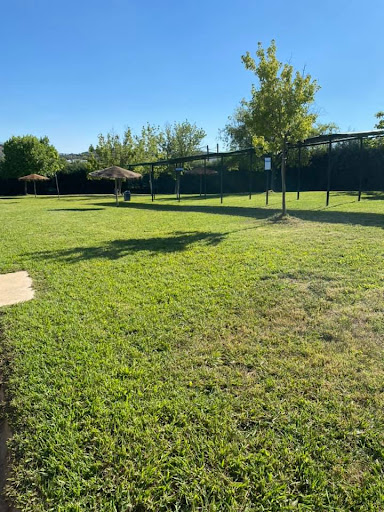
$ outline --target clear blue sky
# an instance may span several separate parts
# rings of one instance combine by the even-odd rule
[[[384,47],[383,38],[384,0],[325,0],[318,2],[303,0],[198,0],[194,1],[156,0],[14,0],[2,2],[0,25],[0,142],[14,135],[30,134],[47,135],[60,152],[81,152],[97,141],[97,133],[113,130],[120,134],[127,125],[137,130],[147,122],[162,125],[166,122],[189,120],[204,128],[208,134],[206,142],[213,146],[217,141],[218,133],[243,96],[248,96],[254,76],[243,68],[240,57],[248,50],[253,53],[259,40],[266,46],[275,37],[280,60],[289,61],[301,71],[304,67],[322,86],[316,100],[321,122],[335,121],[342,130],[368,130],[374,127],[374,113],[384,108]]]

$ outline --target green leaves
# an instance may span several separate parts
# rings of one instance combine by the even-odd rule
[[[223,131],[223,136],[232,149],[254,145],[258,153],[280,153],[284,142],[298,142],[309,135],[317,118],[317,114],[311,110],[315,95],[319,88],[316,80],[312,80],[311,76],[294,70],[293,66],[289,64],[284,64],[276,58],[276,41],[272,40],[270,46],[265,50],[259,42],[256,54],[256,61],[249,52],[241,57],[243,63],[246,69],[254,73],[257,79],[257,85],[252,85],[250,100],[243,99]]]
[[[265,151],[276,153],[280,152],[284,143],[300,141],[308,135],[318,115],[310,110],[314,100],[315,94],[319,88],[316,80],[312,80],[311,76],[295,72],[291,64],[283,64],[276,58],[276,46],[274,40],[266,51],[259,42],[256,54],[258,62],[253,59],[248,51],[242,58],[245,68],[255,73],[258,80],[258,87],[252,86],[251,99],[243,102],[243,106],[249,114],[243,117],[247,127],[251,134],[254,145],[260,144]]]
[[[14,136],[4,143],[4,159],[1,171],[4,177],[15,178],[28,174],[34,173],[52,177],[60,167],[60,160],[58,152],[49,142],[48,137],[38,138],[30,134],[25,136]]]
[[[315,94],[319,88],[316,80],[312,80],[311,76],[295,72],[291,64],[283,64],[276,58],[276,45],[273,39],[271,45],[265,50],[259,42],[256,54],[258,61],[257,63],[248,52],[241,58],[246,68],[254,73],[258,80],[258,86],[252,86],[251,99],[247,101],[243,100],[241,113],[246,130],[252,138],[252,143],[259,154],[266,153],[281,154],[282,200],[282,214],[286,215],[286,204],[285,200],[286,182],[285,171],[287,147],[287,143],[297,143],[308,136],[317,118],[317,114],[311,111],[311,107],[314,101]]]
[[[91,169],[96,169],[113,165],[125,167],[131,164],[189,155],[197,151],[207,133],[202,129],[186,120],[181,123],[166,124],[162,130],[157,126],[148,123],[142,127],[139,134],[133,134],[129,127],[122,137],[112,132],[105,135],[99,134],[97,147],[89,146]],[[138,167],[136,171],[143,172],[148,169]],[[156,172],[166,170],[157,167]]]
[[[204,130],[191,123],[187,119],[181,123],[166,124],[163,131],[160,136],[160,145],[162,152],[166,158],[172,158],[185,156],[193,154],[199,147],[206,134]]]
[[[375,116],[378,120],[379,121],[375,124],[375,128],[380,129],[384,129],[384,112],[382,111],[380,111],[376,113]]]

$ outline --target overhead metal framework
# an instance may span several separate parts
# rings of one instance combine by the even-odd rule
[[[364,169],[363,162],[364,140],[374,139],[384,137],[384,130],[373,130],[371,131],[338,133],[332,134],[321,135],[309,138],[295,144],[289,146],[289,147],[298,149],[298,164],[297,187],[297,199],[300,199],[301,177],[301,149],[305,147],[312,147],[322,145],[328,145],[327,183],[326,200],[326,206],[329,205],[331,187],[332,167],[332,144],[336,144],[346,142],[359,142],[360,148],[360,171],[359,180],[358,201],[362,200],[361,199]]]
[[[384,130],[374,130],[372,131],[354,132],[350,132],[330,134],[320,135],[308,138],[302,141],[290,146],[291,147],[300,147],[313,146],[330,143],[337,143],[356,140],[371,138],[376,138],[384,136]]]
[[[248,154],[255,151],[253,147],[244,149],[226,152],[213,152],[211,151],[193,155],[184,156],[180,156],[175,158],[145,162],[130,164],[128,164],[128,167],[150,166],[155,165],[153,166],[176,165],[182,163],[205,160],[209,160],[218,159],[222,157],[241,155]]]
[[[224,161],[225,157],[248,155],[253,155],[255,151],[254,147],[226,152],[220,152],[217,144],[217,150],[214,152],[209,150],[208,145],[206,152],[193,155],[181,156],[174,158],[128,164],[128,168],[139,167],[150,167],[150,185],[152,200],[153,202],[155,198],[154,185],[154,168],[158,166],[163,166],[172,165],[179,166],[190,162],[199,161],[203,161],[205,170],[207,161],[220,159],[221,163],[220,168],[220,199],[223,204],[223,183]],[[177,199],[180,200],[180,174],[176,174],[177,188]],[[206,191],[206,178],[209,173],[205,172],[204,175],[204,187]],[[250,167],[250,177],[252,172],[252,164]]]
[[[152,199],[153,202],[155,198],[154,183],[154,168],[158,166],[163,166],[172,165],[179,166],[190,162],[199,161],[203,161],[205,169],[207,161],[220,159],[220,200],[223,204],[223,188],[224,158],[249,155],[249,197],[251,200],[252,194],[252,174],[256,151],[254,147],[224,152],[220,152],[217,144],[216,151],[211,151],[208,146],[206,152],[190,155],[167,159],[134,163],[128,165],[129,168],[140,167],[150,167],[150,184]],[[361,162],[364,149],[364,140],[384,137],[384,130],[374,130],[370,131],[336,133],[314,136],[293,144],[288,144],[288,150],[293,149],[298,149],[298,156],[297,197],[299,200],[301,189],[301,152],[302,148],[311,147],[322,145],[328,145],[327,185],[326,198],[326,204],[328,207],[331,188],[332,162],[332,145],[345,142],[359,141],[360,147],[360,154]],[[359,202],[361,200],[363,177],[363,165],[360,165],[360,171],[358,197]],[[272,171],[266,171],[266,204],[268,204],[269,174]],[[180,189],[178,189],[178,198],[180,201]],[[204,177],[206,183],[206,173]]]

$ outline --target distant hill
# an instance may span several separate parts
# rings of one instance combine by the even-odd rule
[[[79,154],[71,153],[60,153],[60,157],[64,158],[67,162],[72,162],[81,161],[83,162],[88,161],[89,153],[90,152],[84,152]]]
[[[82,162],[88,161],[89,153],[90,152],[84,152],[79,154],[71,153],[65,154],[67,153],[60,153],[60,156],[69,162],[82,161],[84,161]],[[4,157],[4,153],[3,149],[4,147],[3,143],[0,143],[0,158]]]

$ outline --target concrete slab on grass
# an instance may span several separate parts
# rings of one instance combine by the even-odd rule
[[[26,271],[17,272],[0,275],[0,307],[14,304],[30,300],[34,297],[34,291],[32,288],[32,280]]]

